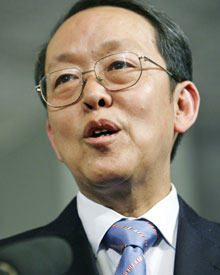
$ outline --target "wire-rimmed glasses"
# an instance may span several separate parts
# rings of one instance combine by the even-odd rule
[[[118,91],[129,88],[135,85],[141,77],[143,70],[146,70],[142,66],[141,60],[148,61],[155,65],[159,69],[164,71],[177,82],[177,80],[173,74],[146,56],[140,56],[132,52],[121,52],[108,55],[100,59],[94,64],[94,69],[83,71],[76,67],[71,67],[51,72],[45,75],[40,81],[39,85],[35,86],[35,90],[39,92],[46,104],[55,108],[59,108],[73,104],[79,99],[83,91],[86,82],[84,75],[91,72],[94,72],[97,80],[101,85],[110,91]]]

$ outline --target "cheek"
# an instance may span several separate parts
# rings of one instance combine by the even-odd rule
[[[132,139],[134,143],[135,143],[139,146],[140,150],[148,150],[148,152],[155,150],[155,147],[163,146],[163,140],[165,142],[164,146],[172,146],[172,140],[174,125],[173,105],[170,101],[170,97],[169,90],[166,88],[152,86],[150,84],[144,87],[139,86],[138,89],[130,91],[132,92],[127,91],[120,100],[120,107],[122,114],[121,116],[127,116],[127,128]]]
[[[65,158],[65,156],[70,149],[70,148],[75,147],[76,141],[75,143],[76,137],[76,124],[75,120],[76,120],[73,115],[65,110],[49,115],[49,118],[52,130],[54,136],[54,140],[58,150],[61,155],[61,156]]]
[[[134,87],[136,89],[129,90],[123,93],[120,93],[115,101],[118,103],[118,109],[126,116],[129,127],[132,126],[131,128],[138,126],[139,124],[143,126],[143,128],[148,127],[152,124],[154,125],[158,120],[159,114],[161,113],[163,106],[162,100],[159,100],[159,97],[155,95],[157,91],[154,87],[154,90],[150,85],[144,86],[138,85]]]

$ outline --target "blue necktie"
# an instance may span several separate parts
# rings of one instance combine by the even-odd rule
[[[155,227],[151,223],[144,219],[128,220],[124,219],[112,225],[105,235],[104,240],[109,247],[122,254],[120,261],[116,270],[115,275],[146,275],[146,265],[145,261],[144,254],[147,249],[152,246],[158,237],[158,233]]]

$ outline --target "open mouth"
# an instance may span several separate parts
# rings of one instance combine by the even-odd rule
[[[107,129],[96,129],[98,130],[94,130],[92,133],[90,137],[93,138],[97,138],[103,136],[108,136],[112,135],[116,133],[116,131],[112,131]]]
[[[84,138],[88,138],[97,139],[101,137],[113,136],[114,135],[120,131],[120,128],[113,122],[109,120],[103,119],[101,119],[97,121],[90,121],[86,126],[84,130],[83,136]]]

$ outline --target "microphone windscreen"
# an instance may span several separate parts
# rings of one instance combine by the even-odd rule
[[[9,265],[20,275],[64,275],[68,270],[71,265],[73,260],[73,256],[71,248],[69,244],[63,239],[59,237],[50,236],[44,237],[38,237],[21,240],[5,245],[0,248],[0,262],[2,262]]]

